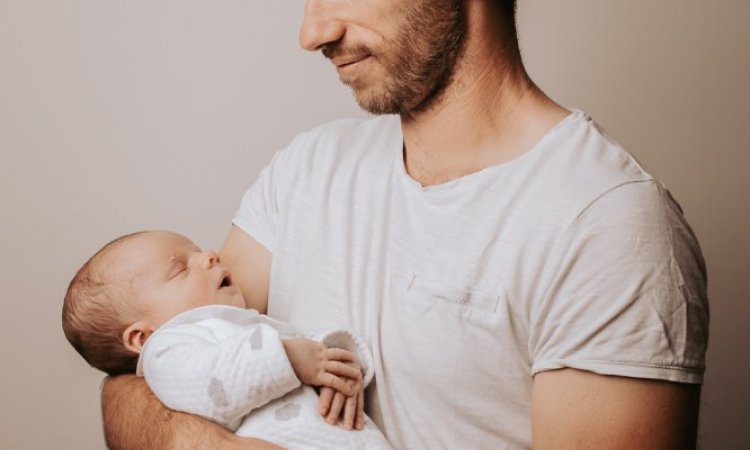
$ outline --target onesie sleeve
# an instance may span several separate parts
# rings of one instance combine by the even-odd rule
[[[320,341],[329,348],[339,348],[353,352],[356,356],[361,367],[364,383],[364,387],[367,387],[374,377],[373,359],[371,353],[365,343],[351,332],[344,330],[336,330],[323,333],[313,336],[313,339]]]
[[[275,154],[270,163],[261,173],[256,181],[246,192],[232,222],[266,248],[269,252],[273,253],[276,247],[276,234],[278,225],[280,208],[285,194],[295,177],[296,170],[300,163],[298,154],[299,150],[307,139],[307,133],[303,133],[295,138],[289,146]]]
[[[702,383],[705,364],[709,314],[706,289],[706,271],[698,244],[678,205],[658,182],[651,180],[623,184],[602,195],[583,210],[555,245],[554,259],[547,263],[555,265],[555,276],[541,299],[530,307],[529,349],[533,373],[568,367],[602,374],[655,379],[687,383]]]
[[[217,340],[213,327],[227,325],[216,319],[180,325],[153,334],[148,340],[141,357],[143,374],[149,386],[158,398],[169,408],[199,415],[210,419],[234,431],[240,424],[242,418],[252,410],[282,396],[300,385],[288,360],[279,333],[271,325],[260,323],[242,327],[240,332],[227,337],[224,333]]]

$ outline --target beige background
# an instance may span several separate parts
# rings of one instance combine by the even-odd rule
[[[182,231],[207,248],[220,246],[240,197],[272,154],[299,132],[323,121],[360,114],[326,61],[296,48],[296,35],[304,1],[88,0],[0,0],[0,267],[1,287],[0,449],[103,449],[98,408],[99,373],[86,367],[63,339],[58,316],[64,289],[77,267],[98,247],[118,234],[145,228],[166,228]],[[520,26],[524,54],[532,77],[563,105],[585,109],[665,182],[680,201],[701,242],[709,265],[712,308],[711,340],[701,428],[702,449],[746,449],[750,394],[745,384],[750,376],[750,306],[745,284],[750,274],[749,142],[750,4],[747,0],[572,0],[564,1],[520,0]]]

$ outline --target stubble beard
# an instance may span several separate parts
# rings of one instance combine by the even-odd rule
[[[359,47],[353,53],[370,54],[376,58],[382,72],[379,80],[371,74],[343,81],[351,88],[360,107],[371,114],[398,114],[402,116],[411,116],[428,110],[437,105],[453,80],[462,53],[466,26],[462,2],[457,0],[425,0],[416,5],[406,14],[397,37],[387,45],[375,51],[365,47]],[[334,53],[337,49],[330,49],[328,53]]]

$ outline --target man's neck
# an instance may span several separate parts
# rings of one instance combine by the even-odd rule
[[[467,37],[466,51],[457,69],[454,80],[434,107],[418,114],[402,116],[405,166],[410,176],[424,186],[439,184],[512,159],[529,150],[556,124],[570,113],[552,101],[530,81],[514,52],[501,51],[479,41],[473,36],[482,36],[482,30],[475,31]]]

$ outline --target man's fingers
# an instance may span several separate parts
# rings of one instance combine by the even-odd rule
[[[332,388],[327,386],[323,386],[320,390],[320,396],[319,411],[322,416],[326,416],[329,411],[334,395],[336,391]]]
[[[358,430],[364,429],[364,421],[365,417],[364,408],[364,391],[361,391],[357,396],[357,403],[355,424],[355,428]]]
[[[350,396],[354,394],[354,390],[341,378],[328,372],[322,374],[320,382],[320,386],[327,386],[332,388],[339,392],[336,393],[342,393],[347,396]]]
[[[340,392],[336,392],[334,396],[332,404],[326,419],[328,423],[334,425],[338,423],[339,418],[342,409],[345,403],[347,397]]]
[[[343,425],[346,430],[352,430],[355,425],[358,398],[362,395],[361,391],[360,393],[354,395],[346,398],[344,409]]]
[[[326,371],[335,375],[341,376],[355,380],[361,379],[362,375],[360,370],[345,363],[337,361],[328,361],[325,366]]]
[[[353,352],[338,348],[329,348],[327,351],[328,360],[329,359],[345,362],[352,362],[356,361],[356,356]]]

